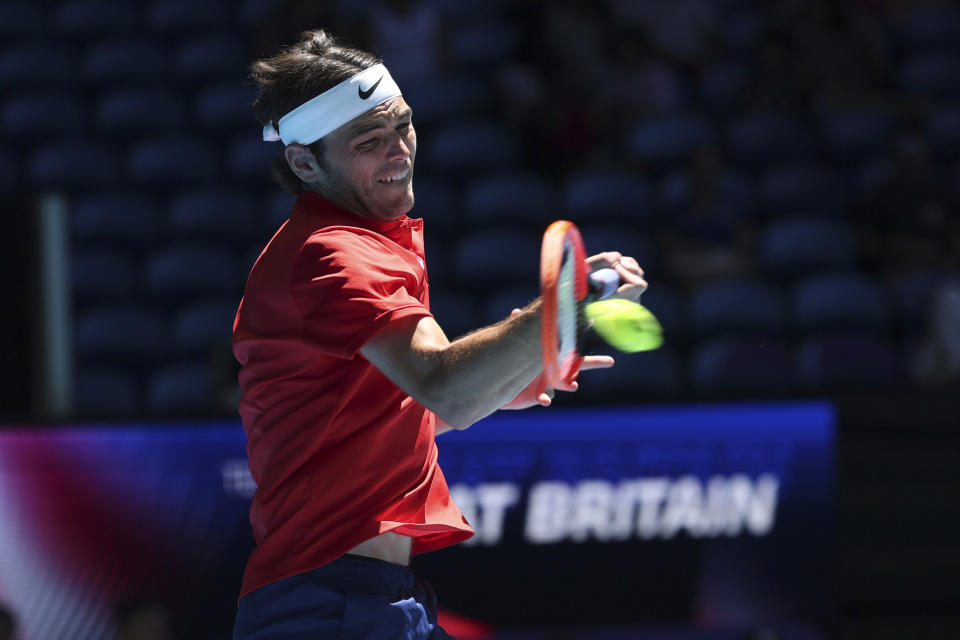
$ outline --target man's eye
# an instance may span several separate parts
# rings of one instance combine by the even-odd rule
[[[410,128],[412,123],[408,122],[404,123],[402,123],[397,126],[398,130],[402,132],[407,132]]]
[[[371,138],[360,142],[357,146],[362,149],[371,149],[375,147],[378,141],[378,138]]]

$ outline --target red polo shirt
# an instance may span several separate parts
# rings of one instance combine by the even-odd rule
[[[472,530],[453,501],[436,457],[435,416],[390,381],[358,352],[364,343],[397,319],[430,316],[421,219],[373,220],[342,211],[315,193],[305,193],[297,200],[289,220],[276,233],[252,268],[234,325],[234,353],[242,366],[239,378],[242,395],[239,410],[247,436],[251,472],[258,486],[249,515],[257,545],[247,565],[241,596],[268,583],[325,565],[367,539],[390,530],[413,538],[413,554],[437,549],[470,538]]]

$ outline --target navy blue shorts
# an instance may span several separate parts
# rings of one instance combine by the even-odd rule
[[[271,583],[240,598],[233,636],[234,640],[298,640],[302,639],[383,640],[438,640],[453,639],[437,624],[437,602],[435,594],[429,583],[416,577],[410,568],[370,558],[346,555],[320,568]]]

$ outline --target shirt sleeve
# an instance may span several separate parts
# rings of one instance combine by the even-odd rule
[[[374,335],[395,320],[412,316],[431,316],[429,309],[418,299],[425,280],[398,251],[403,249],[391,247],[371,236],[344,230],[328,230],[313,234],[301,248],[293,263],[291,278],[291,296],[302,317],[302,337],[309,345],[335,357],[350,358]]]

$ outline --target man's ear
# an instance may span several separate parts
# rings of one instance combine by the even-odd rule
[[[312,183],[318,181],[322,170],[319,162],[312,151],[303,145],[298,143],[291,143],[285,147],[284,154],[286,160],[291,169],[297,176],[301,180],[306,183]]]

